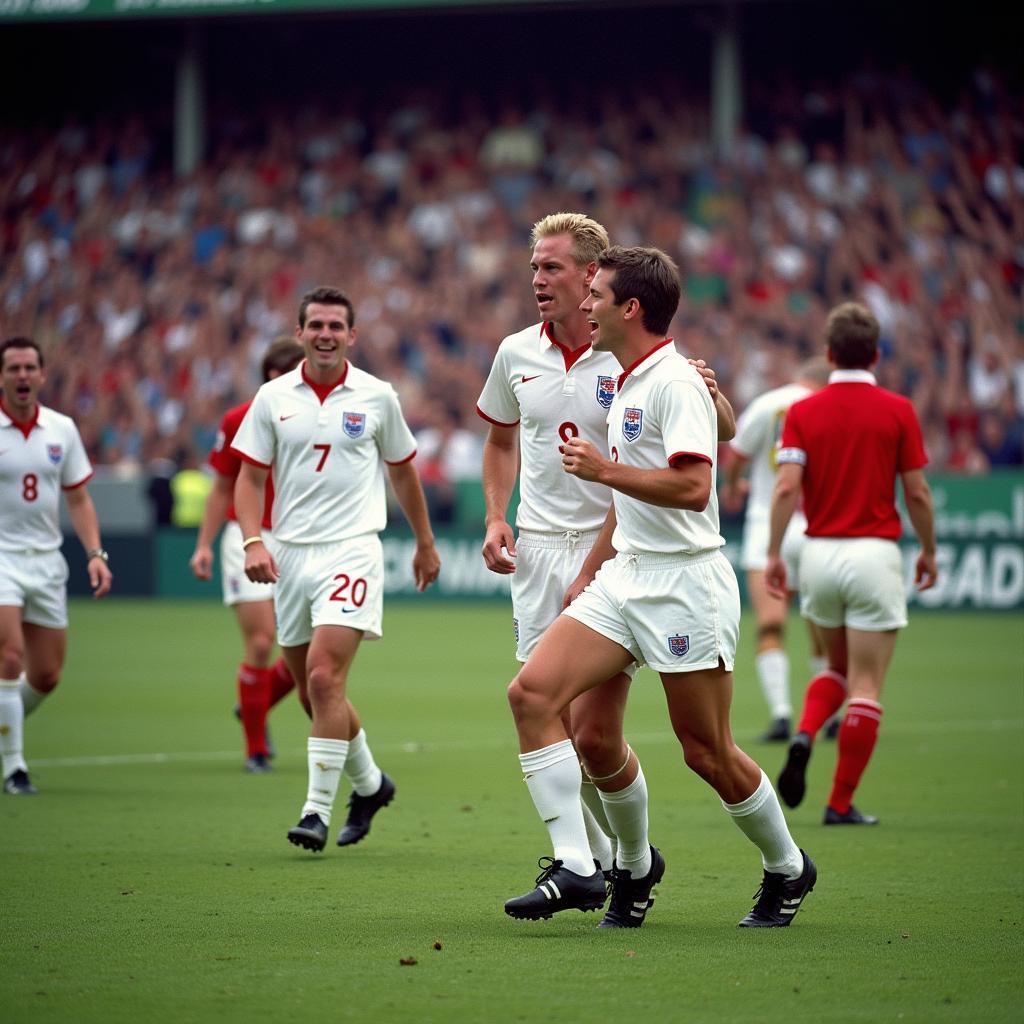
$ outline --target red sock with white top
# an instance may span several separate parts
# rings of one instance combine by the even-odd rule
[[[828,803],[831,808],[841,814],[845,814],[849,811],[854,792],[869,761],[876,743],[883,711],[882,706],[873,700],[858,698],[850,701],[838,733],[838,761],[834,777],[832,790]]]
[[[797,731],[806,733],[813,738],[822,727],[839,709],[846,698],[847,686],[845,677],[839,673],[831,670],[826,670],[813,678],[807,687],[802,714]]]
[[[255,667],[244,663],[238,668],[237,687],[240,716],[246,740],[247,756],[268,755],[265,737],[266,723],[271,687],[271,669]]]

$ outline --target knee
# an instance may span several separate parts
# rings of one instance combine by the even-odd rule
[[[49,670],[33,676],[29,681],[32,688],[42,694],[48,694],[55,690],[60,680],[60,675],[58,670]]]
[[[589,773],[595,775],[605,775],[619,767],[621,762],[624,744],[616,730],[609,730],[599,721],[588,719],[574,723],[573,742],[580,757]]]
[[[342,699],[343,693],[341,682],[336,672],[327,664],[310,665],[307,671],[306,686],[307,695],[312,704],[320,704],[335,697]]]
[[[683,749],[685,762],[688,768],[715,789],[723,774],[722,758],[717,750],[706,744],[693,740],[688,740],[684,745]]]
[[[507,692],[508,700],[516,723],[544,716],[554,710],[557,714],[557,709],[552,709],[549,700],[525,668],[517,674],[509,685]]]
[[[274,645],[274,637],[273,633],[256,632],[246,637],[247,657],[251,664],[261,668],[268,666]]]
[[[0,662],[0,671],[3,679],[13,680],[18,678],[23,668],[24,660],[23,651],[19,648],[7,647],[3,649],[2,658],[2,662]]]

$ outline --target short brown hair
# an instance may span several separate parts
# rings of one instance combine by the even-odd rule
[[[339,289],[328,286],[320,286],[305,293],[300,301],[298,316],[298,322],[300,329],[305,327],[307,309],[310,304],[317,304],[343,306],[348,310],[348,327],[352,328],[355,324],[355,310],[352,302],[344,292]]]
[[[303,356],[304,350],[301,344],[293,335],[282,335],[275,338],[265,353],[261,365],[262,377],[265,382],[271,379],[271,375],[274,371],[279,375],[289,371],[299,364]]]
[[[864,305],[848,301],[836,307],[829,313],[826,329],[827,346],[836,367],[864,369],[871,366],[877,356],[880,327],[875,315]]]
[[[599,268],[616,271],[610,286],[617,306],[632,298],[638,299],[642,310],[641,321],[645,330],[652,334],[666,335],[680,301],[681,293],[678,267],[667,254],[656,248],[611,246],[603,251],[598,259]]]
[[[572,238],[572,255],[578,266],[584,267],[597,260],[600,254],[609,244],[609,237],[605,228],[599,223],[584,214],[568,212],[558,212],[545,217],[534,224],[531,234],[531,246],[535,247],[540,239],[566,234]]]
[[[0,343],[0,366],[3,366],[4,353],[9,349],[31,349],[35,351],[39,358],[39,364],[41,369],[45,364],[44,356],[40,345],[32,339],[25,336],[15,336],[7,339]]]

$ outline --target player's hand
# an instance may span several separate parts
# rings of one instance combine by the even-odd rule
[[[580,573],[572,582],[568,588],[563,599],[562,608],[565,609],[583,592],[593,579],[593,575],[586,573]]]
[[[195,576],[200,580],[206,581],[211,579],[213,562],[213,553],[211,548],[207,545],[197,546],[189,562],[189,565]]]
[[[749,491],[749,483],[744,477],[732,484],[726,483],[723,487],[721,493],[721,500],[722,508],[731,513],[736,513],[740,510]]]
[[[919,592],[929,589],[935,585],[938,575],[936,558],[934,553],[929,554],[922,551],[918,556],[915,566],[915,588]]]
[[[110,591],[112,583],[112,573],[106,561],[98,557],[89,560],[87,567],[88,574],[94,598],[101,598]]]
[[[441,564],[439,554],[433,541],[428,544],[417,546],[412,565],[414,578],[417,591],[422,592],[438,578]]]
[[[703,359],[691,359],[687,360],[698,372],[702,376],[711,396],[713,402],[717,399],[718,389],[715,371],[707,365]]]
[[[765,587],[770,595],[788,601],[787,576],[785,564],[781,557],[769,555],[767,561],[764,573]]]
[[[276,582],[280,577],[279,570],[273,557],[261,540],[251,544],[245,550],[245,572],[248,579],[253,582],[270,584]]]
[[[563,469],[570,474],[587,481],[598,481],[601,470],[606,461],[592,442],[579,437],[570,437],[559,449],[562,454]]]
[[[512,529],[507,522],[501,521],[488,526],[481,552],[485,565],[489,570],[498,574],[511,574],[515,572],[516,566],[514,559],[516,555],[515,540]]]

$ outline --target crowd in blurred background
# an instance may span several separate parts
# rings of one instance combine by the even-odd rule
[[[256,390],[260,358],[273,337],[294,328],[298,297],[314,284],[337,284],[353,296],[359,335],[354,362],[394,383],[421,442],[421,471],[440,482],[478,474],[482,425],[472,410],[499,340],[538,318],[530,287],[528,237],[533,222],[556,209],[581,210],[602,221],[619,244],[657,244],[679,261],[685,296],[672,330],[681,352],[709,361],[738,410],[760,391],[787,381],[802,358],[820,349],[826,310],[849,297],[867,302],[883,325],[879,382],[911,397],[921,418],[933,470],[971,474],[1021,464],[1024,421],[1024,120],[1020,102],[994,72],[978,69],[953,98],[939,98],[907,76],[863,71],[833,83],[750,90],[744,128],[728,153],[712,151],[707,105],[668,79],[588,88],[569,84],[557,95],[482,95],[471,90],[354,88],[347,95],[245,111],[210,109],[208,158],[188,178],[174,178],[160,121],[139,117],[68,120],[57,130],[0,139],[0,318],[4,335],[27,333],[44,345],[48,368],[45,402],[76,417],[92,459],[123,473],[202,463],[213,442],[221,413]]]

